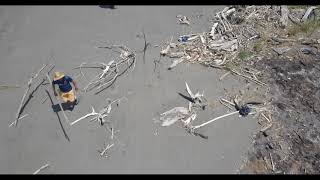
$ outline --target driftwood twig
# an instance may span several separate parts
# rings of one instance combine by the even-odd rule
[[[33,175],[37,174],[42,170],[49,167],[50,165],[48,163],[42,166],[32,174],[35,174]]]

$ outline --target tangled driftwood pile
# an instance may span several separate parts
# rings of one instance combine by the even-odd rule
[[[82,71],[82,68],[92,68],[93,65],[96,68],[100,68],[102,71],[91,80],[89,82],[84,88],[84,91],[87,92],[94,89],[95,88],[99,92],[113,83],[114,83],[117,78],[121,75],[126,72],[132,67],[132,71],[134,69],[136,61],[136,56],[134,52],[132,50],[125,46],[119,45],[112,45],[114,46],[97,47],[100,48],[104,48],[111,49],[119,53],[120,54],[119,59],[115,60],[112,60],[107,63],[101,62],[84,62],[80,64],[79,68],[81,73],[84,78],[88,80]]]
[[[167,57],[175,59],[168,69],[172,69],[180,63],[182,62],[199,63],[208,66],[227,70],[233,74],[243,77],[260,85],[267,85],[259,80],[256,76],[259,72],[255,73],[252,71],[243,71],[245,63],[240,63],[243,59],[244,50],[250,51],[255,48],[253,41],[262,38],[265,40],[271,39],[274,41],[291,41],[287,38],[282,38],[285,31],[282,29],[293,24],[300,24],[311,16],[316,7],[311,7],[307,9],[305,13],[299,13],[293,10],[289,11],[287,6],[249,6],[245,7],[239,6],[231,6],[225,8],[216,14],[210,31],[193,34],[184,35],[180,36],[177,42],[172,42],[172,38],[166,47],[161,50],[160,54]],[[255,55],[248,54],[249,58],[258,57],[258,53],[254,51]]]

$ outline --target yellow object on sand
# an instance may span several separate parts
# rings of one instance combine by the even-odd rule
[[[59,72],[55,72],[54,75],[53,81],[54,80],[55,81],[60,79],[65,76],[63,73]]]
[[[59,95],[61,98],[63,102],[68,102],[66,101],[73,102],[75,101],[75,97],[73,89],[68,92],[61,92],[59,89]]]

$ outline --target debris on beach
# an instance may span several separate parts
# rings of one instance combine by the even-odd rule
[[[93,107],[92,108],[92,112],[85,115],[79,118],[71,123],[70,124],[71,126],[89,117],[93,117],[90,121],[90,122],[94,122],[98,121],[102,127],[106,122],[111,122],[105,119],[110,113],[112,109],[112,104],[117,103],[117,104],[123,99],[127,99],[124,97],[121,98],[120,98],[108,103],[108,105],[106,106],[98,112],[97,113]]]
[[[31,76],[31,77],[27,83],[25,91],[22,97],[18,108],[16,113],[15,120],[14,122],[9,125],[9,127],[13,126],[17,127],[18,121],[24,117],[20,117],[23,112],[23,108],[24,109],[28,102],[28,100],[26,102],[25,99],[26,98],[28,93],[29,93],[33,83],[44,69],[48,66],[48,64],[44,64],[35,74]],[[45,78],[43,78],[43,79],[29,95],[29,97],[28,98],[30,99],[40,85],[42,85],[45,80]],[[50,67],[47,71],[48,74],[54,67],[54,65],[50,65],[49,67]],[[25,117],[27,116],[23,116]]]
[[[302,17],[299,23],[306,21],[312,12],[318,8],[310,6],[303,17],[303,12],[299,12],[293,8],[289,10],[287,6],[231,6],[225,8],[221,11],[216,13],[212,21],[212,26],[205,32],[181,35],[176,41],[170,41],[166,47],[161,50],[160,55],[173,59],[172,64],[168,67],[169,71],[182,62],[197,63],[210,67],[222,69],[227,71],[234,75],[240,76],[256,83],[262,86],[267,86],[251,73],[240,70],[245,68],[252,62],[251,59],[258,59],[269,54],[271,49],[281,56],[292,48],[283,47],[285,48],[275,46],[269,43],[271,38],[273,42],[281,44],[285,42],[291,43],[296,41],[286,38],[285,33],[289,31],[295,24],[293,20],[297,17]],[[180,14],[180,18],[185,17]],[[270,48],[261,48],[267,46]]]
[[[48,162],[47,164],[46,164],[42,166],[37,170],[33,173],[33,175],[37,174],[43,170],[51,166],[50,165]]]
[[[178,18],[178,22],[181,24],[191,25],[190,24],[190,22],[188,17],[181,15],[177,15],[176,17]]]
[[[119,59],[115,60],[112,60],[107,63],[101,62],[85,62],[81,63],[79,67],[77,67],[80,71],[81,75],[86,79],[87,79],[83,72],[82,73],[82,68],[91,68],[93,67],[101,69],[103,71],[98,74],[91,80],[89,80],[89,83],[84,87],[84,91],[86,92],[90,91],[93,89],[99,90],[97,91],[100,92],[107,87],[115,82],[118,77],[129,70],[131,67],[133,71],[134,70],[136,61],[136,56],[134,52],[132,50],[125,46],[121,45],[114,45],[110,46],[99,47],[97,48],[102,48],[111,49],[119,53]]]
[[[237,114],[244,117],[250,114],[256,114],[256,112],[262,112],[261,108],[255,106],[263,103],[255,102],[250,102],[243,104],[238,103],[235,99],[234,102],[235,103],[222,99],[222,102],[226,102],[232,105],[235,111],[225,114],[203,123],[199,125],[192,125],[197,116],[198,109],[200,109],[196,107],[202,107],[201,109],[207,105],[206,101],[204,97],[204,93],[200,93],[198,92],[195,94],[192,92],[187,82],[185,83],[186,89],[189,95],[189,97],[179,94],[190,101],[189,102],[188,108],[184,107],[176,107],[161,114],[159,120],[161,122],[161,126],[170,126],[174,124],[179,122],[186,131],[192,135],[199,136],[205,139],[208,139],[208,137],[199,133],[195,130],[205,126],[217,120],[233,115]]]
[[[109,132],[111,134],[110,137],[111,140],[118,140],[121,145],[123,145],[117,137],[116,137],[114,128],[113,127],[112,122],[110,119],[106,119],[108,118],[110,114],[112,109],[112,105],[115,104],[118,106],[122,99],[123,100],[127,100],[126,96],[121,98],[119,98],[112,101],[109,99],[107,99],[108,105],[106,106],[98,112],[97,113],[93,107],[92,108],[92,112],[85,115],[70,123],[71,126],[81,121],[90,117],[91,118],[89,122],[98,122],[100,126],[105,128],[105,130]],[[108,157],[107,152],[107,150],[114,146],[114,143],[110,145],[109,144],[101,151],[99,151],[101,157]]]

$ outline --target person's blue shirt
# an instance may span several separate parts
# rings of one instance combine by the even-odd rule
[[[73,81],[71,77],[67,76],[64,76],[64,77],[58,80],[54,81],[53,80],[53,84],[57,84],[58,85],[61,92],[68,92],[73,89],[72,88],[72,87],[70,83]]]

